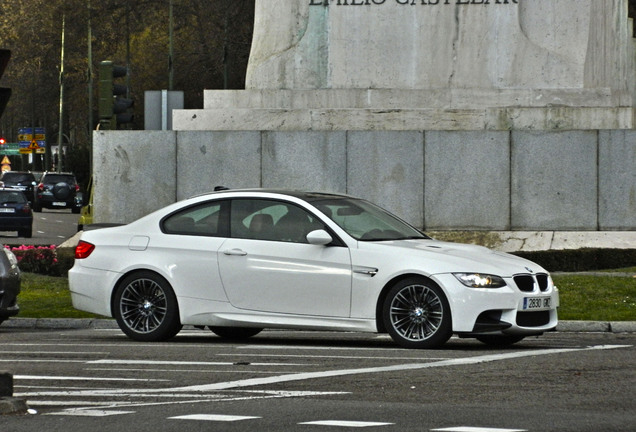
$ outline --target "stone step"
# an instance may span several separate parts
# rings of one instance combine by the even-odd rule
[[[597,130],[634,129],[634,109],[628,107],[620,108],[593,108],[552,107],[548,108],[497,108],[448,110],[435,108],[429,109],[269,109],[223,108],[173,111],[173,130],[256,131],[344,131],[359,130],[422,131],[441,130],[445,131],[470,130]]]

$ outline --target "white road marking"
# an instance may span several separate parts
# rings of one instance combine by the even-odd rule
[[[409,360],[413,361],[438,360],[446,360],[451,358],[445,357],[405,357],[373,356],[356,356],[326,355],[309,355],[305,354],[301,355],[281,354],[245,354],[241,353],[240,357],[274,357],[297,358],[318,358],[341,359],[368,359],[391,360]],[[221,353],[217,356],[235,356],[238,354],[226,353]]]
[[[192,415],[187,415],[171,417],[168,417],[168,419],[191,420],[205,421],[228,422],[241,421],[243,420],[258,419],[262,417],[244,416],[216,415],[210,414],[194,414]]]
[[[96,410],[74,409],[69,409],[68,412],[61,412],[49,413],[46,415],[68,415],[90,417],[101,417],[117,415],[130,414],[134,414],[136,411],[118,411]]]
[[[272,371],[239,370],[233,369],[162,369],[152,368],[153,373],[163,372],[182,373],[203,373],[210,374],[208,373],[219,374],[223,373],[227,374],[230,373],[234,374],[271,375]],[[150,369],[136,368],[83,368],[87,371],[100,371],[119,372],[123,371],[134,372],[148,372]],[[295,373],[290,371],[278,371],[278,373]]]
[[[261,378],[256,378],[226,382],[182,387],[173,388],[168,391],[207,391],[232,389],[244,387],[295,381],[351,375],[401,371],[450,366],[475,364],[519,358],[528,357],[593,350],[622,348],[631,347],[627,345],[608,345],[595,347],[577,348],[549,349],[496,354],[453,359],[427,363],[419,363],[367,368],[334,370],[283,375]]]
[[[420,363],[352,369],[330,370],[324,371],[289,374],[216,383],[169,388],[143,389],[113,389],[65,392],[65,396],[126,396],[130,397],[139,394],[183,393],[194,392],[210,392],[222,390],[226,390],[296,381],[352,375],[403,371],[452,366],[477,364],[482,363],[529,357],[594,350],[602,350],[632,347],[630,345],[605,345],[591,347],[575,348],[549,349],[513,352],[454,359],[425,363]]]
[[[80,381],[121,381],[125,382],[130,381],[155,382],[165,382],[171,380],[165,379],[147,379],[125,378],[116,378],[94,377],[84,377],[62,376],[47,376],[25,375],[16,375],[12,378],[19,380],[50,380],[61,381],[65,380]]]
[[[123,365],[146,365],[150,366],[159,365],[170,365],[181,366],[185,365],[194,366],[234,366],[237,364],[233,362],[204,362],[198,361],[194,362],[182,361],[160,361],[138,360],[94,360],[92,361],[86,361],[86,364],[101,364],[116,365],[120,364]],[[240,364],[243,366],[314,366],[309,364],[279,363],[250,363],[248,364]]]
[[[201,398],[202,395],[188,395],[188,399],[181,401],[157,402],[133,402],[125,401],[103,402],[99,403],[86,401],[79,401],[67,402],[66,405],[80,406],[80,408],[69,408],[65,410],[44,415],[70,415],[68,416],[82,415],[82,411],[92,411],[97,413],[104,412],[117,412],[104,410],[119,408],[127,408],[186,404],[191,405],[197,403],[207,403],[221,401],[240,401],[262,399],[268,399],[294,397],[299,397],[349,394],[349,392],[323,392],[301,391],[256,391],[242,390],[233,393],[246,394],[246,396],[240,396],[216,394]],[[60,403],[47,401],[40,403],[40,401],[27,401],[29,406],[34,406],[61,405]],[[158,396],[155,394],[151,395],[134,395],[137,396],[149,396],[154,398]],[[175,395],[163,395],[167,397],[180,397]],[[130,411],[121,411],[122,414],[130,413]],[[102,410],[95,410],[96,407],[102,408]],[[196,397],[199,399],[190,399],[189,397]]]
[[[86,352],[64,351],[58,351],[60,352],[52,351],[7,351],[6,349],[2,351],[5,354],[24,354],[31,355],[36,354],[45,355],[43,354],[50,355],[98,355],[102,356],[110,354],[109,352]]]
[[[454,427],[437,429],[433,429],[430,431],[435,431],[442,432],[440,431],[449,432],[524,432],[528,430],[524,429],[508,429],[494,428],[476,427],[472,427],[463,426],[459,427]]]
[[[355,421],[346,421],[328,420],[323,421],[313,421],[300,423],[298,424],[305,425],[316,425],[327,426],[344,427],[357,428],[367,427],[386,426],[395,424],[393,423],[369,422]]]

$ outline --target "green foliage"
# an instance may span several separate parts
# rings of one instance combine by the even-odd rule
[[[579,275],[556,275],[552,277],[559,289],[561,306],[559,310],[559,319],[566,320],[624,321],[636,321],[636,277],[625,276],[621,277],[613,276]]]
[[[67,279],[62,277],[45,276],[32,273],[22,273],[21,292],[18,297],[18,301],[20,308],[20,312],[19,317],[28,318],[86,318],[95,317],[95,315],[79,311],[72,307],[71,298]]]

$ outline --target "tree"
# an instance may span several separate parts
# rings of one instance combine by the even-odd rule
[[[13,88],[13,95],[0,122],[0,131],[11,141],[17,140],[17,128],[31,126],[46,127],[48,140],[55,145],[57,139],[59,110],[59,78],[62,16],[66,16],[65,60],[64,135],[70,137],[73,148],[87,147],[90,142],[88,95],[88,22],[91,17],[94,107],[90,111],[97,126],[97,67],[100,61],[109,60],[129,67],[131,95],[135,102],[136,119],[133,128],[142,130],[144,90],[168,89],[168,32],[169,0],[67,0],[60,2],[45,0],[1,0],[0,5],[0,47],[13,50],[11,62],[5,73],[6,87]],[[185,108],[201,108],[203,89],[243,88],[251,40],[255,0],[172,0],[174,7],[174,89],[185,91]]]

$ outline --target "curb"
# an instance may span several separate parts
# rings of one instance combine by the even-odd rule
[[[115,329],[119,328],[114,319],[78,319],[56,318],[11,318],[3,323],[1,328],[6,329]],[[620,333],[636,333],[636,321],[559,321],[556,331],[561,332],[597,332]]]
[[[0,371],[0,415],[15,414],[25,414],[29,411],[25,400],[12,397],[13,395],[13,376],[10,372]]]

